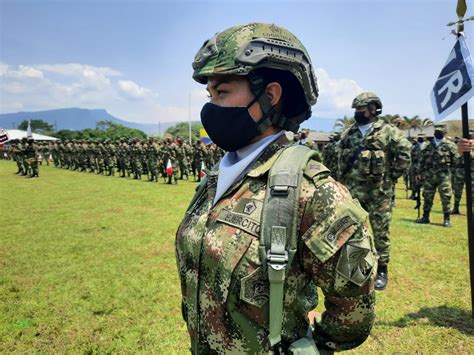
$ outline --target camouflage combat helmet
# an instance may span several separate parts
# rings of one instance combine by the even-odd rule
[[[270,124],[297,133],[300,123],[312,116],[310,107],[316,103],[318,95],[317,79],[314,73],[309,55],[302,43],[290,32],[284,28],[272,24],[258,23],[234,26],[218,34],[206,41],[196,55],[192,66],[194,70],[193,77],[199,83],[206,84],[209,76],[216,75],[230,75],[247,76],[252,90],[262,108],[264,115],[259,122],[258,131],[263,132]],[[267,96],[263,95],[266,85],[262,77],[254,71],[261,68],[276,69],[292,73],[303,89],[307,109],[294,117],[284,117],[280,114],[276,114]]]
[[[367,106],[370,104],[375,104],[377,108],[376,113],[376,115],[380,115],[382,112],[382,108],[383,106],[381,101],[377,94],[376,94],[372,92],[363,92],[355,97],[352,103],[352,108],[355,108]]]
[[[434,130],[437,131],[443,132],[445,133],[447,132],[447,128],[445,123],[438,123],[434,125]]]

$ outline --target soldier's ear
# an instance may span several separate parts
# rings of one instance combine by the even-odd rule
[[[275,106],[279,104],[281,100],[282,96],[283,90],[281,86],[278,82],[272,82],[267,85],[267,86],[265,90],[265,93],[269,99],[272,106]]]

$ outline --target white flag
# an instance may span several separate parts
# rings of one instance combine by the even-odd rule
[[[431,99],[436,121],[441,120],[459,108],[471,98],[474,94],[474,69],[471,57],[464,38],[462,34],[458,39],[448,58],[447,62],[441,71],[431,93]]]

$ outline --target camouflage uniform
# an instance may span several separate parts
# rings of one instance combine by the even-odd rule
[[[179,179],[182,180],[185,175],[187,180],[189,176],[188,166],[189,164],[188,162],[188,158],[189,152],[187,144],[180,138],[177,139],[176,154],[176,159],[178,163],[179,167],[180,173]]]
[[[384,265],[388,264],[390,244],[389,230],[392,214],[392,208],[391,203],[394,181],[401,176],[410,164],[410,144],[401,131],[379,119],[374,123],[371,131],[364,138],[355,123],[344,132],[338,145],[339,153],[339,165],[338,176],[339,180],[348,187],[352,195],[359,200],[363,208],[367,210],[374,234],[376,248],[380,258],[379,263]],[[354,152],[360,151],[353,164]]]
[[[34,142],[32,138],[29,138],[27,144],[25,148],[25,162],[27,165],[27,174],[31,177],[39,177],[38,168],[38,147]]]
[[[330,171],[331,176],[337,180],[338,162],[337,143],[340,138],[340,133],[334,133],[330,135],[329,141],[324,148],[322,154],[322,160],[324,164]]]
[[[460,213],[459,209],[459,205],[461,200],[464,187],[465,180],[464,171],[464,161],[463,156],[458,154],[454,159],[454,163],[453,163],[451,172],[452,178],[452,186],[454,198],[454,205],[451,214],[458,214]]]
[[[201,181],[202,164],[203,164],[205,152],[205,146],[200,142],[202,141],[199,141],[195,143],[193,151],[193,159],[192,163],[195,181],[196,179],[196,174],[197,176],[197,182]]]
[[[218,171],[210,171],[205,194],[187,213],[178,230],[176,240],[176,252],[183,296],[183,316],[188,326],[193,353],[268,353],[269,348],[265,343],[268,335],[269,285],[258,254],[259,236],[262,208],[269,169],[284,145],[289,142],[283,136],[280,141],[270,146],[253,166],[244,178],[234,184],[217,204],[212,207]],[[353,347],[363,342],[368,335],[374,321],[374,295],[373,288],[376,254],[367,221],[367,215],[351,197],[346,188],[329,177],[326,170],[322,164],[312,161],[308,164],[303,185],[300,205],[305,207],[300,221],[298,253],[286,278],[282,335],[284,347],[304,336],[308,328],[307,308],[304,290],[311,280],[324,291],[326,309],[321,322],[317,324],[313,336],[319,347],[325,348],[329,343],[334,349],[341,350]],[[347,281],[336,271],[338,263],[351,245],[367,245],[365,252],[370,261],[367,272],[371,275],[370,280],[361,287]],[[255,205],[255,210],[248,213],[243,210],[248,203]],[[350,216],[350,225],[334,223],[342,220],[346,216]],[[335,240],[330,237],[333,233],[337,236]]]
[[[421,156],[419,162],[419,170],[421,173],[421,179],[423,187],[423,197],[424,201],[423,210],[423,218],[417,221],[420,223],[430,223],[429,216],[433,203],[435,193],[437,188],[440,194],[444,216],[444,220],[443,225],[450,226],[450,203],[452,191],[451,180],[451,168],[456,161],[458,155],[456,147],[453,142],[444,137],[438,147],[434,140],[425,146],[421,152]],[[446,128],[445,124],[437,124],[435,127],[435,134],[438,132],[446,133]]]
[[[140,141],[136,139],[130,151],[130,157],[132,169],[134,175],[134,179],[136,179],[140,180],[143,171],[142,170],[143,148]]]
[[[163,155],[162,170],[166,173],[166,168],[169,160],[173,169],[173,173],[174,183],[177,184],[178,177],[177,164],[177,152],[178,148],[176,144],[172,142],[171,138],[167,137],[165,144],[163,148]],[[168,176],[168,184],[172,184],[172,176]]]
[[[338,180],[347,186],[353,196],[359,200],[363,208],[369,212],[369,218],[374,234],[375,244],[379,258],[375,289],[381,291],[386,288],[388,281],[388,264],[390,260],[390,226],[394,201],[394,193],[396,180],[409,168],[411,143],[403,135],[402,131],[378,118],[382,111],[382,103],[379,97],[373,92],[365,92],[358,95],[353,101],[352,106],[355,110],[354,118],[355,122],[343,133],[337,146],[338,156]]]
[[[18,170],[17,173],[23,176],[27,173],[24,168],[23,164],[24,154],[24,149],[25,149],[23,141],[18,141],[15,146],[13,150],[14,154],[14,159],[17,165]]]
[[[153,181],[158,182],[159,176],[158,166],[161,153],[161,149],[154,139],[150,139],[148,145],[146,152],[147,162],[149,170],[150,175],[149,177],[149,181]]]
[[[410,187],[412,191],[411,199],[417,199],[417,192],[419,189],[419,183],[415,178],[420,175],[420,171],[417,170],[420,168],[419,162],[422,148],[425,146],[425,142],[421,143],[417,141],[417,142],[412,145],[411,154],[411,164],[409,170],[409,175]],[[425,138],[425,134],[419,134],[418,137],[420,140]]]
[[[318,349],[341,350],[359,346],[367,337],[374,321],[374,297],[373,284],[375,275],[376,253],[367,223],[367,214],[351,196],[346,188],[329,177],[326,167],[312,159],[307,163],[300,185],[292,185],[292,191],[302,191],[293,211],[287,211],[293,217],[292,230],[297,244],[293,250],[294,260],[285,272],[286,276],[281,293],[281,326],[269,304],[276,299],[277,293],[270,291],[270,285],[276,286],[269,278],[270,269],[275,270],[275,265],[268,266],[259,250],[259,237],[289,240],[287,235],[259,231],[266,216],[264,203],[269,173],[288,142],[284,136],[267,146],[214,204],[219,171],[216,164],[202,183],[176,234],[176,254],[183,298],[182,309],[191,340],[191,350],[194,354],[225,353],[262,354],[272,350],[286,353],[295,342],[308,341],[314,355]],[[297,38],[285,29],[269,24],[249,24],[228,29],[204,43],[193,64],[195,81],[205,84],[209,75],[248,75],[250,86],[264,114],[257,124],[297,132],[300,123],[311,116],[311,106],[315,104],[318,93],[315,76],[308,54]],[[258,64],[259,68],[277,66],[291,74],[303,91],[304,97],[301,107],[285,116],[285,109],[291,108],[292,100],[278,112],[273,110],[268,96],[261,94],[266,87],[259,72],[252,72]],[[314,285],[320,286],[325,295],[326,311],[315,325],[314,331],[308,328],[308,312],[315,303]],[[352,272],[365,274],[362,282],[355,282]],[[241,60],[252,64],[246,65],[236,60],[239,55],[249,57]],[[308,332],[314,337],[310,340],[307,336]]]
[[[114,176],[115,174],[115,164],[116,150],[115,146],[110,140],[106,140],[104,161],[106,171],[108,176]]]

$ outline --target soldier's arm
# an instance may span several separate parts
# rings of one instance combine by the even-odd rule
[[[328,177],[317,188],[303,215],[301,231],[305,231],[302,237],[302,257],[304,270],[322,290],[325,296],[325,311],[322,315],[321,321],[316,323],[313,336],[319,349],[342,350],[351,349],[363,343],[369,335],[375,319],[374,307],[375,303],[374,282],[377,260],[373,239],[368,226],[367,213],[353,200],[345,187]]]
[[[403,135],[402,131],[394,128],[391,135],[391,144],[392,162],[390,176],[394,181],[402,175],[410,165],[411,161],[411,145],[409,141]]]

